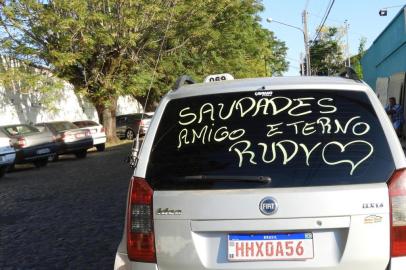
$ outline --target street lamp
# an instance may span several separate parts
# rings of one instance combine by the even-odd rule
[[[309,76],[311,75],[310,58],[310,52],[309,47],[307,34],[302,28],[292,25],[281,22],[273,19],[269,17],[265,20],[269,23],[273,23],[272,22],[276,23],[293,28],[298,30],[302,32],[304,39],[305,50],[306,56],[306,75]]]
[[[393,6],[385,7],[379,10],[379,15],[382,16],[387,16],[388,11],[386,10],[393,8],[403,7],[406,5],[396,5],[398,6]]]

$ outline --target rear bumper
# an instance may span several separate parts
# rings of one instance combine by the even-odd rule
[[[23,163],[27,163],[42,159],[44,159],[54,155],[56,151],[56,145],[53,143],[47,143],[49,144],[44,144],[25,148],[19,149],[16,152],[16,156],[15,163],[19,164]],[[45,152],[46,150],[47,149],[50,151]]]
[[[114,270],[158,270],[158,268],[157,264],[152,263],[148,263],[134,262],[129,261],[127,254],[117,252],[115,258]]]
[[[8,166],[14,163],[16,157],[16,153],[3,153],[1,154],[0,155],[0,167]]]
[[[93,145],[97,145],[106,143],[106,137],[104,136],[105,137],[101,137],[93,138]]]
[[[59,153],[57,154],[67,154],[72,153],[83,150],[86,150],[93,147],[93,139],[91,138],[85,138],[87,139],[77,140],[79,141],[70,142],[66,143],[66,142],[61,143],[61,144],[57,152]]]
[[[406,257],[396,257],[391,259],[390,267],[388,267],[388,270],[401,270],[406,269]]]
[[[117,252],[115,257],[114,270],[158,270],[158,268],[157,264],[151,263],[147,263],[131,262],[128,258],[127,254]],[[387,270],[402,270],[406,269],[406,257],[396,257],[398,258],[393,258],[391,259],[391,263]]]

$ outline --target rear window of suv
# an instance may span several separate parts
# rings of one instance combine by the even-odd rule
[[[158,190],[193,189],[296,187],[355,184],[385,182],[394,171],[395,165],[385,136],[377,116],[366,94],[362,92],[342,90],[283,90],[273,91],[242,92],[191,97],[171,100],[167,105],[159,124],[151,150],[146,177],[153,187]],[[227,181],[211,181],[203,180],[206,176],[213,180],[217,177],[220,179],[245,176],[250,180],[253,176],[272,178],[269,183]]]

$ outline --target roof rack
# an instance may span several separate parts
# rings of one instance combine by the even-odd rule
[[[345,67],[342,71],[338,73],[338,76],[344,78],[355,80],[361,81],[357,74],[355,70],[353,68],[349,67]]]
[[[196,82],[189,76],[187,75],[183,75],[179,77],[175,83],[173,90],[175,91],[181,87],[182,86],[186,84],[193,84]]]

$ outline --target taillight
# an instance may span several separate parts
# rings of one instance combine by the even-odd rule
[[[16,142],[17,146],[17,147],[22,148],[26,146],[26,142],[25,138],[21,137],[19,137]]]
[[[393,257],[406,256],[406,168],[401,170],[395,171],[388,184],[389,188],[389,193],[391,205],[391,253]]]
[[[145,179],[136,177],[133,177],[130,184],[128,208],[127,227],[127,246],[128,256],[130,260],[142,262],[156,262],[156,256],[154,239],[153,220],[153,208],[152,204],[153,196],[153,191]]]
[[[145,123],[142,119],[140,122],[140,126],[144,126]]]
[[[105,132],[105,128],[103,127],[101,127],[101,132],[100,130],[101,133]]]

